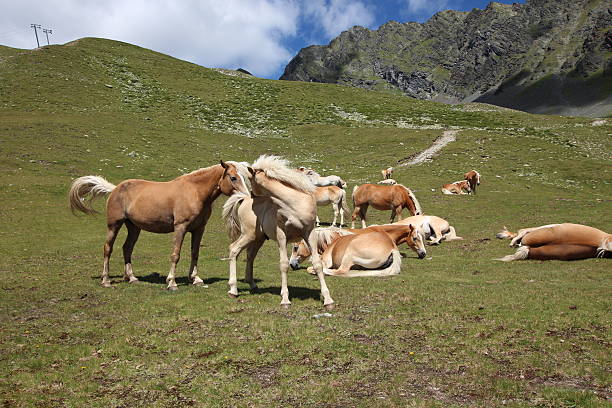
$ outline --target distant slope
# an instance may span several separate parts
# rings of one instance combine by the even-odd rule
[[[369,89],[397,91],[416,98],[446,102],[460,102],[479,101],[536,113],[605,116],[612,114],[612,17],[607,0],[527,0],[526,4],[512,4],[490,3],[485,10],[475,9],[470,12],[442,11],[423,24],[390,22],[373,31],[358,26],[343,33],[326,46],[313,46],[302,49],[288,65],[280,79],[344,84]]]

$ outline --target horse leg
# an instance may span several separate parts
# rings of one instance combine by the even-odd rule
[[[336,226],[336,221],[339,210],[338,208],[338,204],[334,202],[332,202],[332,206],[334,213],[333,221],[331,226],[334,227]]]
[[[304,235],[304,240],[307,244],[311,253],[311,260],[312,266],[319,280],[321,289],[321,294],[324,299],[324,305],[326,309],[330,310],[334,308],[334,301],[331,297],[327,286],[325,280],[325,276],[323,272],[323,267],[320,255],[318,254],[317,247],[317,239],[316,234],[312,230],[308,236]]]
[[[320,220],[318,216],[318,212],[317,210],[316,219],[316,226],[319,227],[320,225]]]
[[[130,283],[138,282],[138,279],[133,274],[131,258],[134,247],[138,239],[141,230],[134,224],[130,220],[126,220],[125,223],[128,233],[127,237],[123,245],[123,254],[125,266],[124,279]]]
[[[340,224],[339,226],[341,229],[344,224],[344,209],[341,201],[339,205],[340,220]]]
[[[287,251],[287,241],[285,233],[281,228],[277,228],[277,240],[279,251],[279,265],[281,277],[281,306],[287,308],[291,303],[289,299],[289,295],[287,278],[287,274],[289,266]]]
[[[123,219],[108,224],[107,237],[103,248],[104,256],[102,278],[101,285],[104,287],[111,287],[109,276],[109,269],[110,257],[112,253],[114,242],[116,238],[117,234],[123,223]]]
[[[247,256],[245,274],[245,280],[249,283],[251,292],[252,292],[258,289],[253,277],[253,268],[254,260],[259,250],[265,241],[265,239],[258,239],[249,244],[247,251]]]
[[[171,257],[171,266],[170,271],[166,279],[167,285],[167,290],[177,290],[178,288],[175,281],[176,266],[180,259],[180,253],[185,234],[187,232],[185,227],[181,225],[182,226],[175,226],[175,230],[173,250]]]
[[[401,205],[396,207],[392,210],[390,219],[390,223],[393,223],[395,219],[396,215],[399,221],[400,219],[401,221],[402,207]]]
[[[434,223],[432,222],[433,223],[429,224],[431,229],[432,229],[436,238],[435,240],[431,240],[431,245],[438,245],[445,237],[442,232],[440,227]]]
[[[200,245],[204,231],[204,226],[198,229],[191,232],[191,262],[188,275],[193,285],[202,286],[204,283],[202,279],[198,275],[197,265],[199,258]]]
[[[359,206],[355,206],[354,210],[351,216],[351,228],[354,229],[355,227],[355,221],[360,211],[360,207]]]
[[[233,298],[238,296],[237,282],[236,265],[236,261],[238,256],[247,245],[252,242],[253,238],[246,235],[242,235],[229,246],[229,253],[230,265],[228,285],[229,285],[228,295]]]

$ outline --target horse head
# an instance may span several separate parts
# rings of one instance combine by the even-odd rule
[[[309,249],[303,240],[294,243],[292,247],[291,258],[290,256],[289,264],[292,269],[295,270],[299,269],[299,264],[309,257],[311,254]]]
[[[229,196],[237,191],[246,195],[250,196],[248,185],[244,177],[248,178],[246,169],[241,168],[246,166],[239,163],[229,161],[225,162],[221,159],[220,164],[223,169],[223,173],[218,183],[219,188],[223,194]]]
[[[419,259],[423,259],[426,255],[426,251],[425,246],[424,239],[418,228],[417,228],[411,224],[408,224],[409,230],[407,235],[404,240],[411,249],[417,253]]]

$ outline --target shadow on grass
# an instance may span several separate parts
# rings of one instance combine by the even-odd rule
[[[149,283],[154,284],[166,285],[166,276],[155,272],[148,275],[142,276],[136,276],[140,282],[145,282]],[[178,286],[187,286],[192,284],[187,276],[178,276],[174,278]],[[207,278],[203,278],[203,284],[208,285],[221,281],[227,281],[227,279],[214,277]],[[123,275],[108,276],[111,280],[111,283],[115,283],[124,282]],[[95,276],[89,277],[94,280],[100,280],[100,276],[99,275]]]
[[[304,300],[311,299],[318,300],[321,298],[320,294],[320,290],[317,290],[309,288],[300,287],[292,286],[288,286],[290,299],[297,299]],[[260,287],[252,293],[255,294],[269,294],[276,295],[280,296],[280,287],[272,286],[274,287]]]

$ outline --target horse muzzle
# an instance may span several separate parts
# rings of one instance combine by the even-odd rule
[[[293,259],[291,260],[290,260],[289,264],[293,271],[294,270],[298,270],[299,268],[299,262],[297,260]]]
[[[422,250],[418,250],[417,253],[419,259],[421,259],[425,258],[426,254],[426,251]]]

